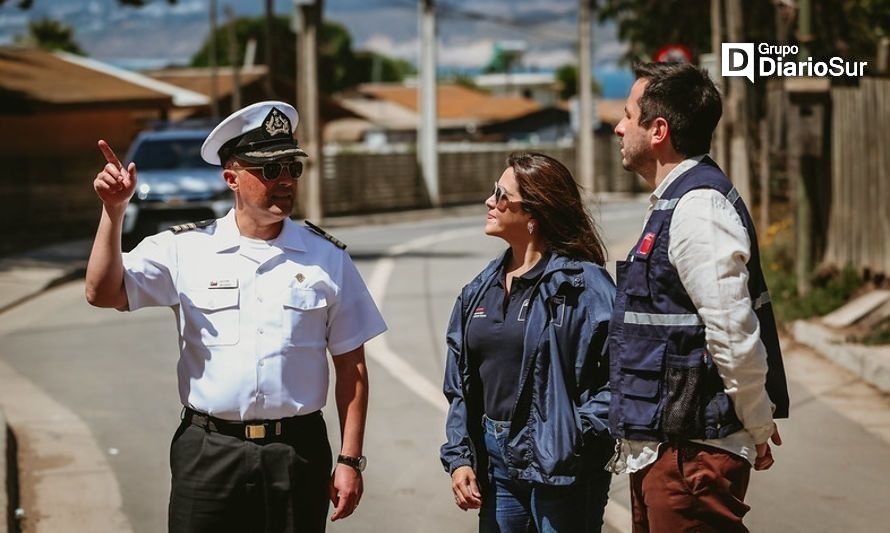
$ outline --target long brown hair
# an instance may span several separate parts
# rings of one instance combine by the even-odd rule
[[[605,248],[589,211],[582,201],[580,190],[569,170],[556,159],[540,153],[513,153],[506,159],[506,164],[513,169],[523,201],[524,208],[538,221],[543,238],[551,250],[567,257],[589,261],[603,266],[606,259]]]

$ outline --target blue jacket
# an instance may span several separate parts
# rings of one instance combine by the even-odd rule
[[[637,244],[626,262],[618,263],[618,292],[610,327],[611,390],[612,394],[611,431],[616,438],[656,441],[723,438],[743,428],[716,366],[706,348],[705,327],[668,256],[671,221],[677,201],[690,191],[705,188],[719,191],[731,202],[748,232],[751,243],[751,253],[748,263],[748,288],[767,355],[768,370],[765,387],[775,407],[774,418],[788,417],[789,399],[777,330],[762,270],[754,225],[745,205],[728,179],[710,158],[705,158],[670,185],[656,205]]]
[[[526,324],[520,381],[505,456],[509,472],[513,478],[553,485],[571,485],[583,467],[611,454],[612,442],[608,432],[608,363],[604,350],[616,287],[607,272],[597,265],[552,254],[540,279],[532,289]],[[498,274],[503,255],[489,264],[476,278],[463,288],[453,310],[447,334],[448,347],[444,392],[449,404],[446,428],[447,441],[440,449],[441,462],[449,474],[461,466],[472,466],[481,482],[487,480],[488,464],[482,434],[482,401],[478,373],[473,361],[468,360],[464,334],[472,313],[485,291]]]

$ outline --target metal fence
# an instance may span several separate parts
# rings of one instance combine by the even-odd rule
[[[864,78],[857,88],[832,88],[832,165],[830,215],[825,262],[836,265],[848,264],[877,273],[890,274],[890,131],[886,127],[890,122],[890,79]]]

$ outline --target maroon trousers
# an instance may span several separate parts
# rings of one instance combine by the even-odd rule
[[[630,474],[633,524],[633,533],[720,532],[748,532],[741,520],[750,508],[743,500],[748,486],[751,466],[745,459],[720,449],[693,443],[665,443],[661,445],[658,459],[643,470]]]

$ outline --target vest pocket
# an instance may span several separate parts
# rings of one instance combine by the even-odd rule
[[[648,273],[649,267],[647,259],[635,258],[635,260],[627,264],[625,269],[626,282],[624,286],[624,292],[629,295],[648,298],[650,294],[648,279]]]
[[[709,367],[708,363],[709,357],[705,349],[697,349],[686,355],[668,354],[666,358],[665,383],[665,406],[662,416],[662,430],[668,437],[683,438],[704,438],[706,429],[705,412],[708,398],[713,396],[714,391],[709,390],[712,381],[708,379]]]
[[[625,426],[652,428],[657,416],[660,400],[662,370],[664,361],[665,341],[660,339],[652,339],[637,337],[628,337],[621,362],[621,389],[620,411]]]

